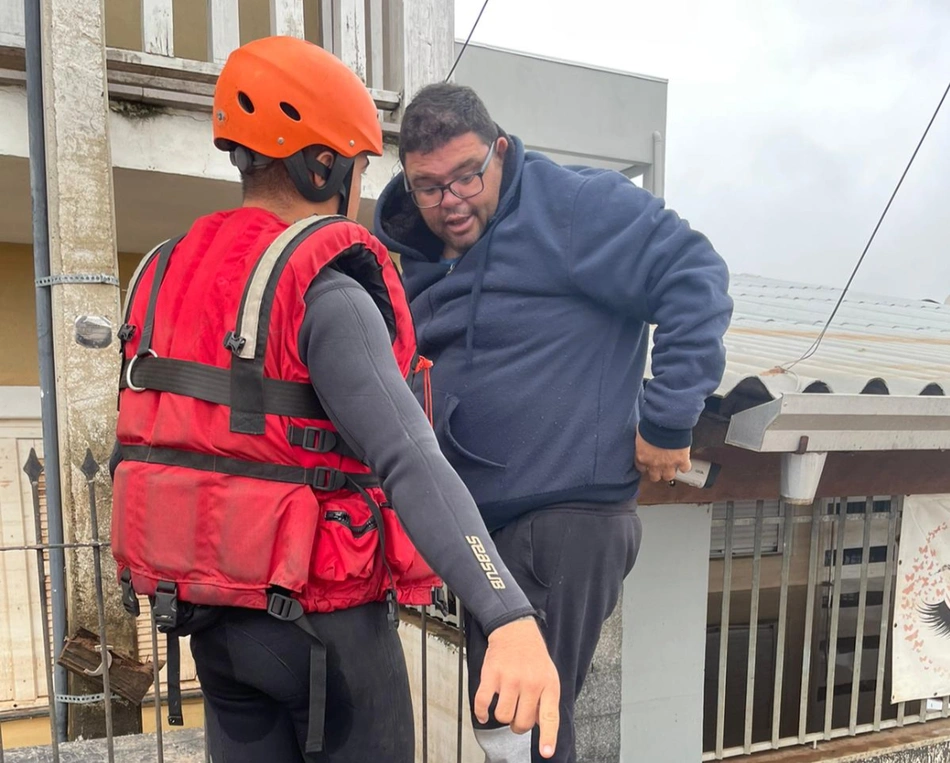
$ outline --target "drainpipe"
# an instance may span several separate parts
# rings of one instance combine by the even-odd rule
[[[25,46],[31,195],[33,215],[33,251],[35,280],[50,277],[50,264],[45,127],[44,110],[40,0],[25,0]],[[49,544],[63,544],[64,540],[54,365],[51,292],[49,286],[36,286],[35,292],[45,479],[48,521]],[[52,618],[52,645],[55,655],[59,654],[65,641],[66,620],[65,553],[62,545],[49,550]],[[59,741],[65,741],[67,732],[67,715],[65,706],[55,698],[50,697],[50,712],[55,714]],[[66,669],[54,662],[54,684],[57,694],[66,693]]]
[[[789,503],[799,505],[809,505],[814,502],[827,456],[827,452],[802,452],[798,453],[781,453],[780,495]]]
[[[653,163],[652,167],[653,175],[653,187],[651,191],[654,195],[660,198],[665,198],[665,150],[664,139],[662,133],[655,130],[652,136],[653,146]]]

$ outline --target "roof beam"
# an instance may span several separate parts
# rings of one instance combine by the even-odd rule
[[[804,453],[809,452],[917,450],[950,450],[950,398],[933,396],[851,395],[790,393],[770,402],[740,412],[732,416],[725,440],[726,444],[758,452]]]

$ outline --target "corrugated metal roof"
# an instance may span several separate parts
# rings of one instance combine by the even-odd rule
[[[755,395],[766,391],[773,399],[786,392],[823,391],[854,394],[862,392],[893,395],[950,394],[950,307],[941,304],[849,292],[815,356],[784,370],[808,349],[822,328],[841,293],[841,287],[816,286],[745,275],[732,276],[730,292],[735,302],[734,318],[727,335],[727,369],[717,394],[722,397],[745,390]]]

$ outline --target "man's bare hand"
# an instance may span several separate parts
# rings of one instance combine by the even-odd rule
[[[677,471],[684,473],[690,471],[691,467],[689,448],[670,450],[657,447],[645,441],[638,431],[636,439],[636,446],[635,465],[639,472],[649,480],[653,482],[665,481],[669,482],[675,479]]]
[[[477,719],[483,723],[488,721],[491,702],[497,693],[498,699],[494,715],[498,722],[508,724],[516,734],[528,733],[536,724],[540,727],[539,749],[543,758],[554,756],[559,725],[560,682],[556,668],[549,656],[546,644],[534,619],[519,620],[496,629],[488,638],[488,646],[481,673],[481,682],[475,696],[473,711]]]

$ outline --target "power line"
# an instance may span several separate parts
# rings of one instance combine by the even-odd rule
[[[872,232],[836,304],[818,336],[812,344],[798,359],[782,368],[787,371],[797,364],[813,356],[818,349],[825,335],[843,302],[847,293],[853,282],[877,233],[887,214],[902,184],[933,124],[950,90],[950,81],[948,84],[915,149]]]
[[[484,12],[489,0],[485,0],[471,29],[463,45],[456,58],[450,71],[444,81],[448,82],[462,57]]]

